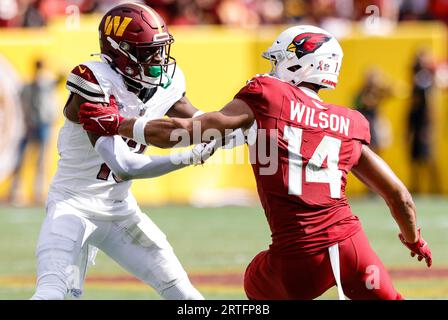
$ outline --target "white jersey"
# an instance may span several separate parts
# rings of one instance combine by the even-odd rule
[[[64,124],[59,133],[58,144],[59,161],[57,171],[50,187],[49,200],[65,201],[89,217],[99,219],[111,219],[123,217],[135,212],[136,201],[130,191],[131,181],[121,181],[113,174],[93,147],[82,125],[66,119]],[[162,118],[167,112],[185,93],[185,80],[181,69],[177,66],[171,83],[166,89],[159,87],[150,99],[145,104],[133,93],[128,91],[122,77],[105,62],[92,61],[80,65],[74,68],[68,78],[66,86],[69,91],[77,94],[92,102],[108,102],[111,95],[115,97],[121,114],[126,118],[144,116],[149,120]],[[127,138],[128,145],[133,152],[142,153],[146,147]]]

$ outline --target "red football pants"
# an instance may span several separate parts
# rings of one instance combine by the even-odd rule
[[[317,298],[336,284],[331,266],[328,248],[319,253],[308,256],[282,256],[274,254],[268,250],[258,253],[246,269],[244,284],[247,297],[252,300],[264,300],[293,299],[308,300]],[[362,229],[351,237],[339,243],[340,270],[342,287],[345,295],[351,299],[371,299],[394,300],[403,298],[394,288],[389,274],[378,257],[370,246],[364,231]]]

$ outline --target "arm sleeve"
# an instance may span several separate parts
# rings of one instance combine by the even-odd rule
[[[134,153],[130,151],[126,144],[120,136],[101,136],[96,142],[95,149],[115,175],[124,180],[151,178],[160,176],[185,167],[190,164],[191,154],[191,150],[172,154],[167,156],[150,156]]]

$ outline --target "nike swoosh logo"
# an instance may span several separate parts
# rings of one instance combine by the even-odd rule
[[[108,117],[103,117],[99,119],[102,121],[115,121],[115,117],[111,116],[106,116]]]
[[[81,74],[85,73],[85,72],[87,68],[84,68],[84,69],[80,66],[78,66],[79,70],[81,73]]]

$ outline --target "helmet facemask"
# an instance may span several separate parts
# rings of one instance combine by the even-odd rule
[[[118,72],[122,74],[130,83],[131,87],[136,82],[144,88],[150,88],[159,86],[166,88],[171,84],[176,65],[176,60],[170,55],[171,49],[171,44],[175,41],[170,34],[168,40],[148,43],[133,43],[125,41],[116,42],[108,36],[107,40],[118,53],[124,56],[127,61],[126,65],[123,70],[116,68]],[[154,62],[154,57],[160,54],[161,62]],[[171,71],[169,66],[173,66]]]
[[[138,90],[145,88],[156,88],[160,86],[166,88],[171,84],[177,62],[171,55],[171,45],[174,41],[162,17],[150,6],[138,3],[125,3],[116,6],[109,10],[103,17],[99,25],[99,39],[102,59],[123,76],[125,81],[128,86]]]

